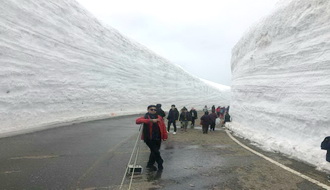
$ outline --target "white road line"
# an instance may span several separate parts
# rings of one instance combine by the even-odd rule
[[[272,159],[248,147],[240,142],[236,139],[230,134],[229,130],[225,129],[227,130],[225,130],[227,134],[231,139],[244,148],[257,155],[278,166],[292,173],[309,181],[325,189],[330,190],[330,186],[329,186],[311,178],[305,175],[290,168],[280,163],[279,163]]]
[[[6,174],[19,173],[21,173],[20,169],[19,171],[12,170],[14,171],[6,171],[2,173]]]
[[[56,155],[39,155],[37,156],[26,156],[16,157],[10,158],[10,160],[14,160],[27,159],[43,159],[56,158],[60,156]]]

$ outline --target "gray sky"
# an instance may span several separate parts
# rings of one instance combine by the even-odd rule
[[[76,0],[81,4],[104,24],[115,28],[128,37],[144,45],[156,53],[172,62],[181,66],[190,73],[198,77],[222,84],[227,85],[231,85],[231,72],[230,68],[231,50],[242,36],[252,25],[271,12],[278,0],[165,0]]]

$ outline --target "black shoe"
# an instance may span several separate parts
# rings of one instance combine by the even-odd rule
[[[158,164],[158,171],[162,171],[164,169],[162,164]]]
[[[162,170],[158,170],[156,173],[156,175],[154,177],[155,180],[160,179],[162,175],[163,170],[162,172]]]
[[[157,167],[156,167],[153,165],[149,166],[151,165],[147,165],[147,167],[146,168],[150,171],[157,171]]]

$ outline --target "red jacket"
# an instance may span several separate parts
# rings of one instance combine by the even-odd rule
[[[157,123],[159,127],[161,135],[161,139],[164,140],[165,140],[169,137],[168,136],[165,124],[162,117],[160,116],[158,116],[159,121]],[[149,120],[151,120],[150,118],[146,119],[145,119],[143,115],[142,117],[136,119],[136,124],[149,124],[149,134],[151,137],[152,133],[152,127],[153,123]],[[144,134],[142,133],[141,139],[144,140]]]

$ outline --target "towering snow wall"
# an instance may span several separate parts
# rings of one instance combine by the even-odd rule
[[[159,103],[163,104],[163,110],[169,110],[171,104],[176,104],[178,108],[182,106],[194,106],[199,110],[205,105],[229,105],[230,90],[220,90],[210,86],[139,44],[125,37],[115,30],[101,25],[98,21],[73,0],[34,0],[11,0],[2,2],[0,8],[0,112],[0,134],[7,134],[17,131],[22,131],[74,120],[101,118],[132,113],[145,112],[147,105]]]
[[[330,40],[330,1],[320,0],[293,0],[276,10],[268,17],[250,29],[233,48],[231,65],[232,69],[232,91],[231,114],[234,121],[231,127],[236,132],[257,142],[266,147],[286,154],[314,165],[323,169],[330,169],[325,160],[325,151],[320,150],[320,144],[324,137],[330,135]]]

